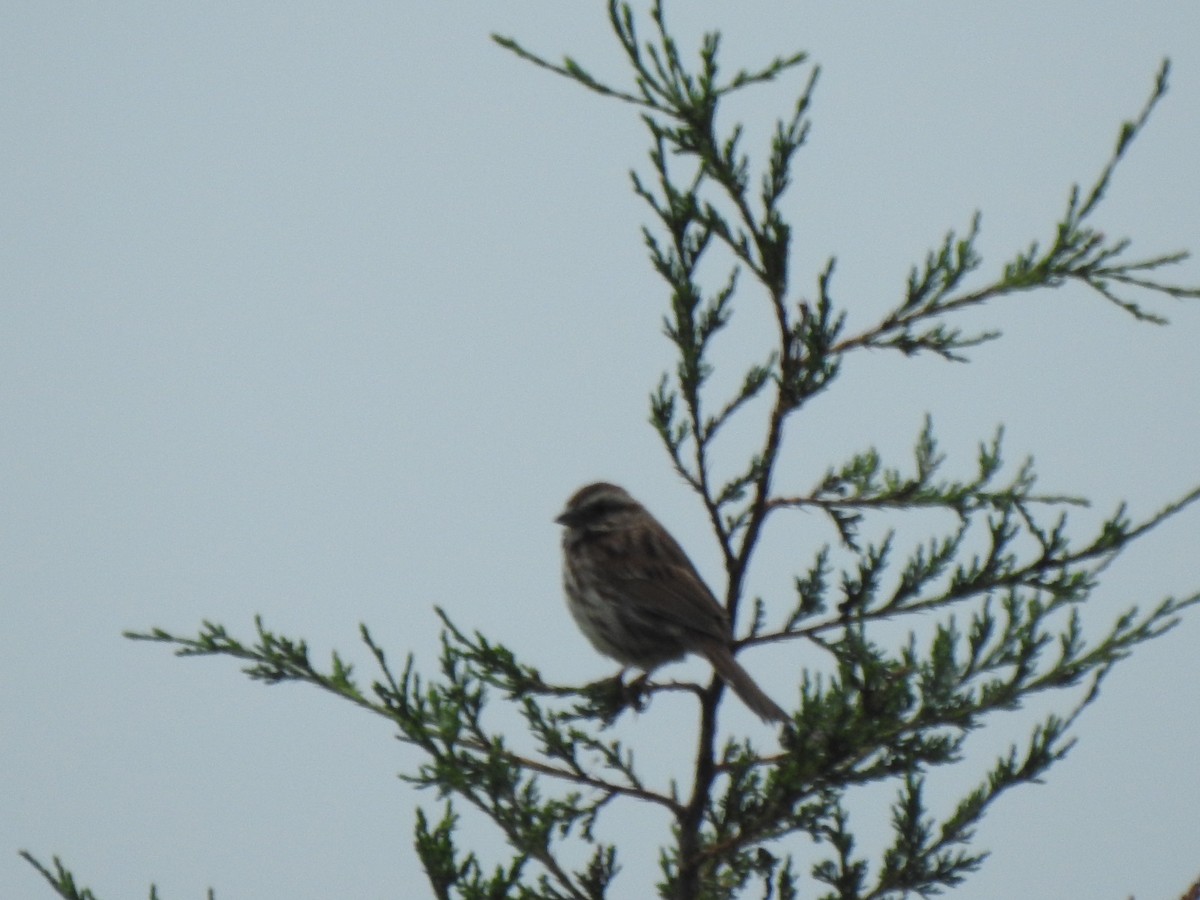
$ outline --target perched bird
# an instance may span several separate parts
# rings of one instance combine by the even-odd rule
[[[619,486],[601,482],[582,487],[569,500],[556,521],[563,526],[563,578],[568,607],[578,626],[598,651],[626,666],[649,671],[692,653],[705,657],[737,696],[764,721],[789,721],[786,712],[768,697],[733,656],[731,627],[725,610],[714,597],[679,544],[650,513]]]

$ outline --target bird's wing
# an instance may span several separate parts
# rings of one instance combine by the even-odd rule
[[[714,639],[724,644],[730,640],[730,630],[725,610],[715,598],[680,546],[664,531],[637,541],[635,545],[617,549],[606,563],[605,570],[613,580],[619,584],[629,600],[636,602],[647,615],[674,629]]]

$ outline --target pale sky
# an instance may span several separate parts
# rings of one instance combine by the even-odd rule
[[[38,2],[0,6],[0,418],[0,490],[6,514],[0,527],[0,898],[52,896],[17,851],[60,857],[101,898],[142,897],[156,881],[164,898],[367,898],[429,896],[411,841],[414,806],[441,807],[394,777],[420,761],[384,724],[311,689],[252,684],[230,659],[182,660],[119,635],[156,626],[188,634],[210,619],[249,639],[255,613],[286,635],[308,638],[319,660],[336,647],[372,678],[356,630],[365,621],[397,662],[411,649],[423,671],[436,675],[438,604],[563,683],[612,673],[575,630],[561,600],[556,513],[572,490],[599,477],[623,483],[669,526],[714,583],[720,561],[695,499],[679,482],[647,421],[647,396],[673,357],[659,326],[668,302],[640,244],[648,213],[627,187],[629,168],[645,170],[646,138],[634,111],[520,62],[488,41],[500,31],[553,58],[567,52],[605,79],[625,76],[602,3],[497,0],[486,4]],[[809,297],[826,258],[838,256],[833,294],[860,327],[896,301],[910,266],[981,209],[986,276],[1034,240],[1047,240],[1073,182],[1090,184],[1108,157],[1120,123],[1140,110],[1164,55],[1174,60],[1170,92],[1119,172],[1097,223],[1144,255],[1200,247],[1200,5],[1186,0],[877,4],[676,2],[667,8],[685,48],[706,28],[725,31],[726,70],[804,48],[824,67],[787,211],[795,227],[794,292]],[[1149,301],[1172,325],[1141,325],[1078,288],[1011,298],[963,322],[1006,332],[965,366],[879,353],[848,360],[843,378],[791,425],[778,487],[799,491],[867,445],[904,464],[925,413],[932,414],[954,475],[971,474],[977,444],[1004,423],[1010,463],[1034,454],[1045,490],[1093,497],[1077,534],[1125,500],[1143,518],[1199,483],[1200,304]],[[1199,609],[1179,628],[1119,667],[1075,730],[1080,743],[1045,783],[1005,795],[977,832],[990,861],[952,897],[1174,899],[1200,874]],[[1190,509],[1122,556],[1091,603],[1095,634],[1127,607],[1200,590],[1200,509]],[[750,587],[786,608],[791,578],[833,534],[815,515],[777,520]],[[654,773],[688,775],[688,702],[672,695],[620,727]],[[603,827],[630,840],[613,897],[650,897],[667,822],[629,807]],[[964,790],[1034,720],[1024,712],[980,733],[964,770],[942,774],[937,789]],[[806,71],[728,111],[747,122],[748,149],[765,146],[771,119],[787,111]],[[730,367],[761,357],[765,308],[748,292],[716,360]],[[747,655],[746,663],[785,706],[793,706],[804,647],[792,655]],[[497,832],[469,816],[463,838],[494,863]],[[890,788],[860,822],[865,843],[885,824]],[[727,722],[770,747],[771,732],[732,707]],[[819,857],[797,839],[793,852],[805,867]],[[1173,277],[1200,283],[1195,259]]]

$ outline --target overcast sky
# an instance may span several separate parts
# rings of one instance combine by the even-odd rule
[[[187,898],[384,898],[428,895],[410,843],[414,805],[439,806],[394,777],[419,761],[379,722],[310,689],[253,685],[227,660],[175,660],[165,648],[122,640],[121,630],[159,626],[190,634],[207,618],[249,637],[253,619],[363,662],[356,625],[365,621],[396,660],[411,649],[425,672],[436,672],[438,604],[562,682],[612,673],[573,628],[560,597],[556,511],[576,486],[603,477],[626,485],[670,526],[710,580],[720,561],[694,497],[678,482],[647,420],[647,396],[672,354],[658,327],[667,301],[645,258],[638,229],[649,217],[628,188],[628,169],[645,166],[646,138],[634,112],[518,61],[488,41],[499,30],[552,57],[567,52],[613,81],[624,75],[601,2],[377,3],[39,3],[0,4],[0,498],[0,897],[51,896],[16,850],[59,856],[102,898],[143,897],[154,880],[167,900]],[[827,257],[839,257],[833,293],[861,327],[897,300],[910,265],[981,209],[987,275],[1032,241],[1048,239],[1072,182],[1090,183],[1107,159],[1120,123],[1141,109],[1162,57],[1173,57],[1172,89],[1118,175],[1097,224],[1146,255],[1200,246],[1200,4],[1186,0],[880,4],[686,2],[668,8],[685,48],[707,27],[725,31],[728,69],[804,48],[823,66],[811,137],[785,208],[795,225],[794,292],[809,297]],[[1145,326],[1074,287],[1019,297],[972,314],[968,324],[1005,331],[967,366],[866,354],[789,431],[779,488],[805,491],[827,467],[872,444],[899,463],[930,412],[956,475],[970,475],[977,443],[1005,423],[1010,461],[1034,454],[1045,490],[1093,497],[1080,531],[1125,499],[1141,518],[1200,483],[1200,305],[1153,301],[1172,325]],[[1075,731],[1081,743],[1044,784],[1004,796],[977,834],[991,860],[957,895],[976,898],[1174,899],[1200,874],[1199,611],[1119,668]],[[1128,606],[1198,590],[1200,509],[1191,509],[1136,546],[1109,571],[1093,602],[1096,632]],[[786,604],[789,579],[832,534],[816,516],[794,516],[768,539],[752,589]],[[663,774],[688,772],[673,743],[692,709],[672,696],[621,728]],[[666,821],[618,811],[607,826],[636,836],[614,897],[648,897]],[[748,292],[717,362],[731,365],[762,357],[766,309]],[[802,87],[804,71],[729,112],[748,121],[747,149],[765,146],[768,126]],[[1033,720],[1025,715],[998,722],[972,746],[974,768],[941,783],[962,789]],[[796,697],[789,657],[763,655],[746,661],[781,702]],[[496,833],[469,819],[467,836],[492,861]],[[772,734],[732,707],[728,722],[769,746]],[[1200,283],[1194,259],[1177,276]]]

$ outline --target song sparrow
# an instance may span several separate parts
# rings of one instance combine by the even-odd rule
[[[731,630],[726,611],[713,596],[678,543],[658,521],[623,489],[609,483],[594,483],[575,492],[556,521],[563,525],[564,586],[570,612],[582,631],[598,651],[626,665],[649,671],[693,652],[706,658],[738,697],[763,720],[788,721],[787,713],[766,695],[733,656]]]

